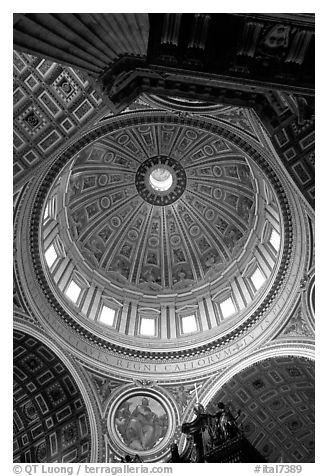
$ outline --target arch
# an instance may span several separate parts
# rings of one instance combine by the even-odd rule
[[[247,357],[227,369],[217,377],[214,381],[211,378],[211,384],[208,393],[201,398],[201,402],[205,407],[210,401],[221,387],[239,373],[251,366],[257,363],[270,358],[275,358],[285,356],[291,356],[307,358],[314,361],[315,357],[314,344],[307,341],[290,341],[286,343],[273,343],[263,348],[256,351]]]
[[[89,454],[90,459],[90,463],[99,462],[100,450],[100,446],[99,435],[101,434],[100,427],[97,416],[96,407],[92,400],[91,395],[87,392],[88,384],[81,371],[53,341],[31,325],[17,320],[14,321],[14,326],[13,330],[25,333],[30,336],[33,337],[46,346],[65,366],[70,375],[73,379],[79,391],[85,405],[89,420],[91,441],[91,446]]]

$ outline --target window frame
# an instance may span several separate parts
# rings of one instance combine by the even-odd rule
[[[80,307],[83,302],[86,295],[88,289],[90,285],[89,284],[86,280],[78,271],[74,270],[73,271],[68,281],[63,290],[63,294],[65,295],[65,298],[69,300],[72,304],[78,308],[80,308]],[[75,302],[68,296],[67,296],[66,292],[70,285],[73,280],[77,286],[81,288],[81,290],[78,298],[76,302]]]
[[[220,310],[221,315],[223,320],[225,320],[231,317],[237,313],[238,313],[238,308],[234,299],[234,297],[232,293],[228,294],[230,295],[224,297],[223,299],[221,298],[217,303]],[[223,313],[222,307],[221,305],[227,301],[229,300],[229,298],[231,302],[234,309],[234,311],[230,314],[226,316]]]
[[[160,312],[158,309],[148,308],[143,308],[138,310],[138,316],[136,334],[139,337],[147,339],[155,339],[160,337],[159,321],[160,317]],[[142,334],[141,331],[142,319],[152,319],[154,322],[154,334],[151,335],[147,334]]]

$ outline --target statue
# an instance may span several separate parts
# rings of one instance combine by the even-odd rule
[[[187,276],[186,272],[182,269],[176,273],[178,277],[178,280],[175,276],[173,279],[173,284],[172,288],[175,289],[183,289],[183,288],[191,286],[193,283],[194,285],[194,280],[192,279],[187,278]]]
[[[83,213],[84,212],[80,210],[79,212],[74,212],[71,217],[72,221],[72,227],[73,237],[76,239],[78,239],[80,233],[84,225],[85,221]]]
[[[125,261],[119,259],[111,265],[107,273],[109,277],[125,285],[128,281],[129,272],[129,268]]]
[[[152,269],[148,269],[141,275],[140,284],[141,289],[150,289],[156,291],[162,289],[160,276],[156,277]]]
[[[239,431],[237,426],[236,421],[240,414],[240,410],[236,417],[233,416],[231,411],[228,406],[223,403],[224,402],[219,402],[217,406],[218,406],[218,410],[214,417],[215,421],[215,425],[213,434],[215,439],[218,441],[226,440],[231,437],[234,437]]]
[[[69,187],[68,192],[69,202],[71,202],[72,198],[73,198],[80,193],[81,193],[82,189],[82,179],[80,176],[76,177],[77,176],[72,176],[70,181],[69,183]]]
[[[217,448],[226,441],[240,434],[236,421],[240,414],[240,410],[235,418],[232,413],[229,407],[220,401],[218,404],[218,411],[213,415],[205,411],[204,407],[199,403],[195,404],[194,411],[196,417],[192,422],[182,424],[182,432],[186,434],[189,441],[189,449],[183,458],[187,457],[187,460],[193,462],[205,462],[207,455]]]
[[[173,463],[178,463],[182,462],[179,454],[178,447],[177,443],[173,442],[170,447],[171,453],[171,457],[170,462]]]
[[[182,423],[182,432],[188,435],[192,442],[192,448],[190,456],[190,460],[193,462],[205,462],[205,450],[207,445],[207,441],[210,440],[208,432],[209,422],[209,415],[205,411],[203,405],[197,402],[193,410],[196,417],[191,423]]]

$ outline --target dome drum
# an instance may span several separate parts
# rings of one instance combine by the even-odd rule
[[[124,167],[133,163],[130,154],[124,149],[117,157],[99,142],[82,150],[61,175],[61,181],[51,190],[47,203],[57,199],[57,216],[46,217],[43,230],[45,252],[51,241],[56,239],[64,242],[64,256],[51,265],[51,287],[61,289],[63,306],[72,308],[71,290],[80,291],[73,305],[73,311],[88,319],[95,332],[110,336],[114,341],[134,337],[136,346],[141,346],[145,337],[155,348],[159,339],[171,347],[178,338],[181,345],[201,336],[220,334],[248,315],[249,309],[264,291],[279,260],[280,247],[273,248],[270,242],[270,229],[281,235],[280,214],[274,192],[255,164],[233,151],[233,145],[227,142],[223,149],[225,153],[213,157],[205,143],[214,142],[211,136],[206,141],[202,137],[203,149],[209,154],[206,162],[192,149],[179,161],[163,154],[149,157],[136,168],[134,185],[132,172],[120,172],[115,163]],[[150,182],[151,174],[160,170],[172,177],[172,183],[167,190],[155,191]],[[187,144],[199,138],[200,133],[180,126],[180,130],[170,129],[177,136],[185,134],[188,139]],[[147,320],[152,332],[143,333],[144,321],[138,310],[146,305],[152,310]],[[193,309],[188,317],[195,323],[190,327],[181,324],[187,320],[177,311],[184,307]],[[153,136],[160,136],[163,126],[157,125],[152,128]],[[102,315],[106,312],[115,316],[104,325]],[[261,282],[255,285],[251,276],[256,272]],[[186,157],[197,157],[195,164],[186,162]],[[104,305],[110,296],[116,304]],[[203,175],[207,185],[202,185]],[[45,264],[46,273],[50,268]],[[151,127],[140,129],[149,131]]]
[[[230,340],[232,335],[240,335],[266,311],[273,291],[270,286],[285,274],[286,256],[291,250],[288,243],[289,223],[284,217],[289,203],[275,193],[277,178],[271,184],[265,177],[265,155],[258,161],[259,153],[242,152],[240,139],[236,148],[232,130],[228,131],[229,140],[224,139],[226,125],[210,133],[197,122],[186,125],[183,119],[174,117],[175,125],[148,113],[148,125],[138,126],[137,115],[133,115],[137,125],[124,127],[124,147],[118,146],[121,136],[122,120],[108,120],[112,132],[108,133],[108,123],[104,124],[83,139],[80,146],[74,145],[58,158],[49,174],[49,178],[63,166],[63,172],[57,178],[55,188],[49,187],[46,179],[37,193],[43,195],[43,216],[50,198],[57,196],[57,215],[40,221],[40,212],[35,208],[31,219],[40,223],[41,257],[46,251],[44,237],[60,238],[65,251],[65,257],[59,254],[51,267],[42,257],[42,270],[36,266],[37,275],[41,272],[47,276],[49,302],[72,328],[118,351],[124,346],[134,354],[149,355],[143,349],[146,342],[150,358],[163,353],[163,345],[174,359],[175,352],[188,355],[190,348],[197,346],[216,348]],[[164,147],[155,156],[173,157],[184,168],[187,177],[186,188],[177,201],[164,207],[148,204],[139,194],[135,184],[134,177],[140,165],[133,166],[136,159],[140,164],[148,160],[146,144],[149,138]],[[273,228],[280,234],[280,245],[276,250],[270,241]],[[151,308],[154,315],[145,317],[139,311],[143,308]],[[107,210],[102,207],[101,200],[105,195],[111,203]],[[77,296],[75,303],[69,296],[74,288]],[[178,261],[182,256],[178,249],[185,255],[185,261]],[[217,150],[213,157],[208,147]],[[131,151],[139,145],[139,154]],[[87,284],[81,285],[81,276]]]

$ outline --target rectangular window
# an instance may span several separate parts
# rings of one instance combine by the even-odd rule
[[[143,317],[141,318],[140,329],[140,334],[147,336],[155,336],[156,332],[155,331],[155,319],[153,318],[147,318]]]
[[[236,309],[231,297],[228,297],[227,299],[220,303],[219,303],[221,311],[222,314],[224,318],[226,318],[230,316],[236,312]]]
[[[256,268],[256,269],[252,275],[250,277],[251,280],[257,292],[260,288],[264,283],[266,279],[265,277],[259,268]]]
[[[51,267],[54,263],[58,257],[58,255],[53,245],[50,245],[46,251],[45,253],[45,257],[48,267],[51,268]]]
[[[197,326],[196,318],[194,314],[186,316],[182,316],[181,319],[182,333],[190,333],[198,331]]]
[[[278,232],[274,229],[272,229],[270,238],[269,240],[271,244],[276,251],[278,251],[280,246],[280,236]]]
[[[108,326],[113,326],[115,317],[115,310],[105,305],[102,306],[104,307],[102,307],[99,319],[100,321],[101,322]]]
[[[82,290],[80,286],[73,280],[72,280],[68,286],[65,292],[66,296],[72,301],[76,304],[77,303]]]
[[[44,220],[46,220],[49,216],[49,204],[47,204],[45,209],[44,216]]]

